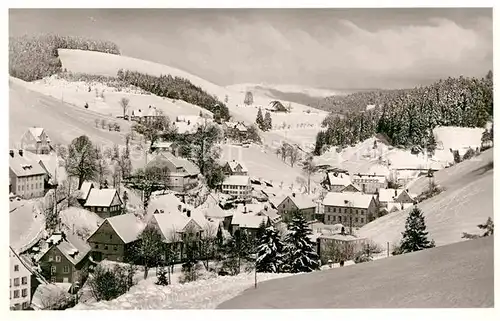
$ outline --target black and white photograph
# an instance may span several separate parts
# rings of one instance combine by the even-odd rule
[[[13,310],[173,310],[312,309],[394,309],[494,308],[494,224],[493,7],[321,7],[279,8],[8,8],[8,88],[5,87],[9,169],[8,216],[9,270],[9,314],[21,313]],[[338,318],[334,310],[328,318]]]

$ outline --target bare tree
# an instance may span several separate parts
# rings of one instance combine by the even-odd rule
[[[157,228],[151,225],[147,225],[145,229],[141,233],[139,236],[140,242],[133,247],[131,253],[132,253],[133,261],[140,262],[144,265],[144,279],[146,279],[148,275],[149,268],[157,266],[161,263],[161,257],[163,250],[163,246],[162,237],[160,233]]]
[[[313,157],[312,155],[308,155],[306,158],[303,168],[303,173],[306,175],[307,179],[307,191],[309,195],[311,188],[310,186],[311,176],[318,171],[313,161]]]
[[[215,225],[211,224],[205,224],[200,241],[200,255],[203,260],[203,263],[207,272],[209,269],[209,265],[210,259],[215,256],[216,245],[216,241],[218,229]]]
[[[122,109],[123,113],[123,117],[127,116],[126,115],[126,113],[129,108],[129,99],[124,97],[122,97],[120,101],[120,105]]]
[[[66,308],[70,306],[72,301],[72,298],[70,294],[61,288],[51,284],[43,286],[48,286],[55,287],[50,291],[45,291],[48,292],[40,296],[40,308],[43,310],[61,310]]]
[[[95,149],[91,141],[87,136],[84,135],[77,138],[75,138],[69,146],[67,152],[62,153],[61,156],[65,162],[65,168],[69,177],[78,177],[78,188],[80,188],[84,181],[95,177],[97,173],[97,161],[98,157]]]
[[[107,179],[107,178],[110,173],[109,165],[100,147],[95,147],[96,161],[96,175],[101,189]]]
[[[293,167],[297,160],[299,156],[299,152],[297,148],[293,146],[290,146],[288,150],[288,154],[290,159],[291,166]]]

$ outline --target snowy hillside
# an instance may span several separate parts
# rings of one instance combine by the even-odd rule
[[[422,202],[417,205],[423,212],[430,238],[434,239],[437,246],[463,241],[461,232],[478,233],[477,224],[485,223],[488,217],[493,217],[493,149],[482,153],[479,157],[467,160],[462,163],[435,173],[436,183],[445,187],[445,191],[438,195]],[[406,219],[411,208],[402,211],[391,213],[376,220],[362,227],[359,231],[360,236],[369,238],[382,245],[388,242],[393,244],[401,239],[401,233],[404,229]],[[410,188],[410,192],[417,193],[425,189],[428,182],[426,178],[421,178]]]
[[[342,94],[345,92],[334,90],[295,85],[273,84],[266,84],[244,83],[242,84],[237,84],[226,86],[227,89],[238,92],[243,93],[243,94],[247,91],[257,92],[270,95],[269,98],[273,98],[272,94],[265,92],[269,89],[286,93],[297,93],[307,95],[311,97],[323,98],[336,95]]]
[[[137,285],[131,288],[129,292],[111,301],[102,301],[95,303],[86,304],[80,303],[72,309],[79,310],[93,310],[97,309],[102,310],[157,309],[214,309],[221,303],[234,297],[254,284],[254,274],[243,273],[236,276],[228,276],[220,277],[183,284],[178,284],[167,286],[159,286],[154,284],[156,278],[151,277],[142,281]],[[263,274],[259,273],[257,277],[258,282],[283,277],[290,276],[290,274]]]

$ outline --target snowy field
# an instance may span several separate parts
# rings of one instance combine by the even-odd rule
[[[103,301],[89,304],[81,303],[73,308],[79,310],[116,310],[139,309],[213,309],[223,302],[234,297],[246,289],[254,285],[254,273],[243,273],[237,276],[227,276],[204,280],[183,284],[176,284],[168,286],[159,286],[154,284],[156,277],[150,277],[131,288],[129,292],[111,301]],[[257,276],[258,282],[289,276],[292,274],[263,274],[259,273]]]
[[[9,227],[9,242],[11,247],[19,252],[21,252],[33,245],[40,239],[44,230],[45,224],[44,216],[40,214],[36,206],[37,200],[31,200],[27,201],[23,200],[19,201],[15,201],[10,202]]]
[[[435,174],[437,183],[443,185],[446,190],[440,194],[417,205],[423,212],[430,238],[435,240],[437,246],[463,241],[461,232],[474,233],[480,233],[477,225],[486,222],[488,217],[493,217],[493,168],[484,165],[492,161],[493,151],[489,150],[477,158],[471,159]],[[411,208],[405,210],[388,214],[362,227],[359,231],[359,235],[371,239],[384,247],[388,241],[391,246],[401,239],[401,233],[404,229],[406,219]],[[417,192],[424,189],[428,179],[422,178],[411,188],[410,192]]]

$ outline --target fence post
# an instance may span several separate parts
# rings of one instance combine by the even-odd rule
[[[389,257],[389,242],[387,242],[387,257]]]

